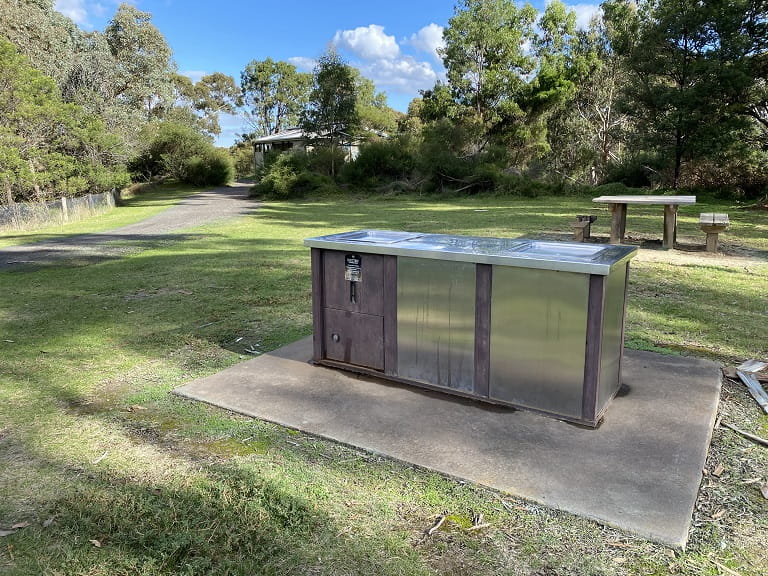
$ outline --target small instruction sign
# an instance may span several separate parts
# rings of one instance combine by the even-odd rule
[[[361,257],[356,254],[347,254],[345,257],[345,280],[352,282],[362,282],[361,261]]]

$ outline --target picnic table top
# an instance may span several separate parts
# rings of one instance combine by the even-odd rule
[[[622,195],[610,196],[593,197],[593,202],[603,203],[624,204],[656,204],[671,205],[696,204],[696,196],[649,195]]]

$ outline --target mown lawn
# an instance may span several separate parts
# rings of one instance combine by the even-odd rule
[[[608,214],[584,197],[513,199],[488,196],[456,199],[363,196],[265,204],[256,215],[197,229],[198,233],[117,259],[81,266],[0,271],[0,531],[0,559],[0,573],[19,574],[508,574],[512,575],[631,574],[763,574],[767,572],[768,502],[760,493],[760,483],[768,481],[768,451],[724,429],[716,429],[687,552],[673,551],[582,519],[263,422],[254,421],[170,395],[170,389],[250,357],[246,350],[269,351],[311,333],[309,255],[302,238],[362,227],[480,235],[569,237],[573,214],[599,213],[592,235],[608,236]],[[694,207],[681,209],[679,238],[683,250],[661,252],[661,207],[629,208],[628,237],[646,246],[632,264],[626,340],[631,347],[710,357],[728,363],[768,356],[765,328],[768,311],[768,213],[736,209],[725,202],[702,201]],[[721,410],[730,422],[768,437],[768,420],[739,384],[724,383]],[[724,238],[724,255],[706,255],[696,218],[701,211],[729,212],[733,228]],[[443,512],[449,514],[443,529],[428,537],[424,533]],[[469,531],[472,514],[482,514],[490,528]],[[133,218],[138,207],[127,207],[120,218]]]

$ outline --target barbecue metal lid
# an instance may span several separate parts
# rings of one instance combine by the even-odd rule
[[[305,239],[304,246],[334,250],[351,250],[362,252],[410,257],[470,262],[495,265],[512,266],[602,275],[608,275],[612,268],[636,256],[638,249],[633,246],[552,241],[521,238],[480,237],[383,230],[357,230]]]

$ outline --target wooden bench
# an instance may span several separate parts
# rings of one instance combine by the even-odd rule
[[[700,227],[706,234],[706,250],[709,252],[717,252],[718,248],[718,235],[728,229],[729,225],[729,218],[728,214],[716,213],[701,213],[699,223]]]
[[[574,231],[574,241],[582,242],[589,238],[591,233],[591,225],[598,217],[594,215],[577,215],[575,220],[572,224]]]

